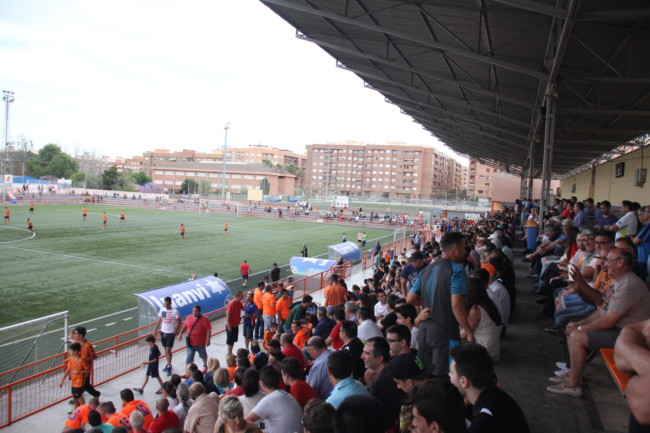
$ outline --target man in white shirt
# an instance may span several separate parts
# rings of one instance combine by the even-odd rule
[[[617,241],[620,237],[633,236],[637,233],[637,218],[633,203],[627,200],[623,200],[621,204],[622,208],[623,217],[621,218],[615,223],[607,227],[608,230],[616,232],[616,239]]]
[[[373,337],[384,337],[381,331],[377,325],[372,319],[372,315],[370,309],[367,307],[360,307],[357,313],[359,325],[358,330],[358,338],[364,343],[368,340]]]
[[[263,392],[268,393],[252,410],[245,418],[248,421],[255,422],[261,419],[265,420],[266,430],[267,433],[295,433],[303,431],[301,424],[303,414],[301,406],[295,398],[285,391],[279,389],[280,385],[280,374],[273,366],[265,366],[260,372],[260,384]]]
[[[376,291],[378,302],[374,306],[374,312],[375,318],[379,321],[381,320],[389,314],[389,311],[387,303],[387,295],[383,290],[379,289]]]
[[[152,334],[155,338],[156,331],[160,328],[161,334],[161,343],[164,348],[167,364],[163,371],[167,373],[167,375],[171,375],[172,365],[172,352],[175,336],[177,335],[181,325],[181,320],[179,312],[172,307],[172,302],[171,297],[167,296],[164,300],[164,304],[165,308],[160,310],[158,314],[159,319]]]

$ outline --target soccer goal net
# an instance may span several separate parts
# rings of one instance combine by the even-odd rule
[[[66,311],[5,327],[0,329],[0,373],[8,371],[58,354],[64,351],[68,338],[68,325],[69,313]],[[44,366],[37,364],[32,367],[20,370],[20,377],[15,377],[18,372],[9,373],[0,375],[0,386],[33,374],[39,373],[39,369],[53,368],[50,366]]]

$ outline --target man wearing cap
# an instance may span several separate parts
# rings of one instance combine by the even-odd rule
[[[488,295],[497,307],[501,316],[504,329],[508,326],[509,322],[511,307],[510,297],[506,288],[499,279],[499,274],[502,270],[502,261],[492,258],[488,263],[482,266],[482,268],[487,270],[490,276],[487,291]]]
[[[339,350],[331,354],[327,361],[327,368],[328,376],[333,388],[326,402],[331,404],[336,410],[346,398],[355,395],[369,395],[368,391],[363,384],[351,377],[354,363],[352,355],[346,350]]]
[[[391,359],[389,366],[390,371],[397,388],[406,393],[409,394],[414,387],[427,381],[430,379],[431,366],[426,364],[416,355],[409,353],[396,356]]]
[[[420,358],[426,365],[433,364],[434,374],[438,376],[446,375],[449,370],[449,348],[460,342],[460,328],[464,329],[467,334],[467,341],[475,341],[467,316],[467,311],[464,301],[466,290],[466,274],[463,266],[466,256],[465,239],[461,233],[455,232],[447,232],[441,239],[442,258],[428,265],[420,274],[407,296],[407,303],[414,305],[421,305],[425,308],[431,308],[428,319],[423,321],[419,327],[417,338]]]

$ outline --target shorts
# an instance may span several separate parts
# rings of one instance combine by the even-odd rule
[[[33,225],[28,225],[28,229],[31,230],[33,229]]]
[[[229,332],[226,328],[226,344],[229,345],[234,345],[238,340],[238,326],[231,326]]]
[[[120,217],[120,220],[123,220],[121,221],[125,220],[125,217]]]
[[[162,346],[165,347],[172,348],[174,344],[175,336],[175,334],[171,333],[162,333],[161,331],[160,337]]]
[[[73,398],[77,399],[81,397],[83,393],[84,392],[83,387],[71,387],[71,393]]]
[[[207,356],[206,347],[204,346],[187,346],[186,349],[186,364],[192,363],[194,360],[195,353],[198,352],[201,359],[206,359],[207,361]]]
[[[243,280],[248,280],[248,275],[246,274],[247,275],[242,274],[241,277]]]
[[[159,377],[159,363],[157,362],[153,364],[148,364],[147,367],[146,376],[148,376],[152,378],[156,378]]]
[[[601,348],[613,348],[616,341],[622,329],[614,327],[606,330],[598,331],[586,331],[587,336],[588,340],[588,349],[591,351],[597,350]]]
[[[244,323],[243,326],[243,334],[244,338],[252,339],[253,337],[254,325]]]
[[[180,232],[180,235],[183,236],[186,234],[184,232]]]
[[[88,215],[85,213],[81,215],[84,217],[85,217]]]

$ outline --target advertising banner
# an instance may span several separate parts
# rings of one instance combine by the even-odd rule
[[[291,272],[295,275],[302,275],[307,276],[317,274],[331,268],[335,264],[335,260],[320,259],[316,258],[296,257],[292,257],[290,260],[290,266]]]
[[[178,310],[182,318],[189,316],[192,312],[192,307],[197,304],[201,306],[202,313],[206,313],[212,311],[225,307],[232,298],[231,292],[225,283],[221,279],[210,276],[144,292],[135,294],[148,303],[155,309],[156,313],[164,308],[164,298],[169,295],[172,300],[172,306]]]
[[[328,246],[329,252],[329,258],[333,260],[338,260],[338,258],[342,258],[347,261],[354,263],[360,262],[361,258],[361,251],[357,243],[351,242],[350,241]]]

